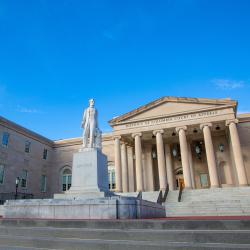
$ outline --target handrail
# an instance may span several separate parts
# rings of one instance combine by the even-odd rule
[[[19,192],[15,193],[16,192],[12,192],[8,193],[0,193],[0,205],[4,204],[6,200],[24,199],[33,199],[34,197],[34,195],[30,193],[23,193]]]
[[[163,195],[163,190],[161,190],[157,199],[157,203],[161,204],[166,201],[167,196],[169,191],[169,186],[167,183],[167,186],[164,192],[164,193]]]
[[[178,202],[181,202],[182,193],[184,188],[183,189],[183,185],[180,185],[178,197]]]
[[[141,201],[142,197],[142,191],[139,191],[138,196],[137,194],[137,199],[140,199]]]

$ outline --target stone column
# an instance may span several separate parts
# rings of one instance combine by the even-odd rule
[[[211,188],[215,188],[219,187],[219,181],[218,174],[215,157],[214,150],[211,133],[210,128],[213,125],[210,123],[206,123],[208,124],[202,124],[200,125],[200,129],[203,130],[205,144],[207,161],[210,179]]]
[[[153,133],[156,137],[157,154],[158,168],[159,174],[159,178],[160,190],[165,190],[167,186],[166,175],[165,157],[164,152],[164,147],[162,134],[165,132],[162,130],[155,130],[157,131],[153,131]]]
[[[134,172],[134,166],[133,151],[133,147],[131,146],[127,146],[128,162],[128,166],[129,182],[128,180],[129,186],[129,192],[133,192],[135,191],[135,187]]]
[[[121,155],[120,142],[121,136],[115,136],[114,139],[115,140],[114,143],[115,149],[114,147],[115,155],[115,170],[116,186],[116,192],[120,192],[122,191],[122,187],[121,170]]]
[[[195,176],[194,171],[193,160],[192,155],[191,142],[188,143],[189,159],[190,171],[192,186],[193,189],[195,189]]]
[[[189,162],[188,147],[187,140],[185,132],[186,129],[187,131],[187,127],[185,126],[181,127],[176,128],[176,131],[179,135],[180,147],[181,153],[181,157],[183,172],[184,180],[186,189],[192,189],[192,184],[191,179]]]
[[[136,192],[143,191],[143,181],[142,164],[142,154],[141,139],[142,133],[134,133],[136,134],[132,134],[132,136],[135,140],[135,148],[136,166]]]
[[[152,144],[146,144],[145,147],[145,158],[147,174],[147,191],[154,191],[154,180],[153,167],[152,150]]]
[[[233,153],[236,169],[238,177],[239,185],[242,186],[246,186],[248,185],[246,172],[242,155],[241,147],[239,137],[237,128],[236,123],[237,125],[238,121],[239,120],[236,119],[232,120],[226,121],[226,125],[229,126],[230,135]]]
[[[126,143],[122,143],[121,146],[121,154],[122,170],[122,188],[123,192],[127,192],[129,191],[128,186],[129,188],[128,181],[128,164],[127,151],[127,147]]]
[[[167,180],[169,186],[169,190],[171,191],[175,189],[175,185],[173,169],[173,164],[172,160],[171,149],[169,144],[165,144],[165,150],[166,164]]]

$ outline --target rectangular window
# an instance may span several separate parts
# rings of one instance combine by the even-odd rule
[[[115,171],[112,171],[112,189],[115,189],[116,188],[115,179]]]
[[[47,159],[48,151],[47,149],[44,149],[43,154],[43,159],[47,160],[45,159]]]
[[[0,165],[0,184],[3,184],[4,180],[4,165]]]
[[[2,145],[6,147],[8,146],[9,140],[9,133],[5,132],[4,131],[2,138]]]
[[[201,186],[202,188],[206,188],[209,187],[208,176],[208,174],[200,174],[200,178]]]
[[[30,141],[26,141],[25,144],[25,151],[26,153],[30,153],[30,149],[31,143]]]
[[[23,170],[22,172],[21,179],[21,187],[23,188],[27,188],[27,183],[28,171],[27,170]]]
[[[41,192],[46,192],[47,188],[47,176],[46,175],[42,175],[41,178]]]

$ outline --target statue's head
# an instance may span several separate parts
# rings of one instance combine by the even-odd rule
[[[94,99],[90,99],[89,101],[89,105],[90,107],[94,107],[95,102]]]

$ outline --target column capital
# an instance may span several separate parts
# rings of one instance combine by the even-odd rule
[[[186,131],[187,130],[187,126],[179,126],[181,127],[176,127],[175,130],[178,134],[180,130],[182,130]]]
[[[120,135],[114,135],[113,137],[114,141],[115,139],[119,139],[120,141],[121,137]]]
[[[121,145],[125,145],[125,146],[129,145],[129,143],[125,141],[121,141]]]
[[[140,132],[136,133],[133,133],[132,136],[134,138],[137,136],[141,137],[142,135],[142,133]]]
[[[231,120],[226,120],[226,126],[229,126],[231,123],[235,123],[236,124],[240,121],[237,119],[229,119]]]
[[[212,127],[212,123],[202,123],[204,124],[200,124],[200,129],[203,130],[203,128],[207,126],[208,127]]]
[[[162,129],[158,129],[160,130],[155,130],[154,129],[153,134],[155,137],[157,133],[163,134],[164,132],[164,130]]]

